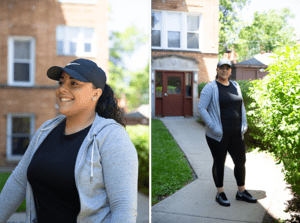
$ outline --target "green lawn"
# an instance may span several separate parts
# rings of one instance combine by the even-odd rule
[[[5,184],[11,173],[9,172],[2,172],[4,173],[0,173],[0,190],[1,192]],[[24,200],[20,206],[16,211],[17,212],[26,212],[26,201],[24,198]]]
[[[151,124],[152,132],[152,187],[152,205],[157,203],[164,198],[180,189],[193,180],[192,171],[186,159],[184,154],[178,146],[176,142],[162,122],[160,120],[152,119],[152,126]]]

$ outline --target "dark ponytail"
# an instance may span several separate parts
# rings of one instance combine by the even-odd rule
[[[98,101],[95,109],[98,115],[104,118],[109,118],[113,119],[118,123],[124,126],[125,128],[125,124],[123,121],[123,113],[118,105],[117,100],[118,99],[114,98],[114,93],[110,86],[107,84],[106,84],[102,93]]]

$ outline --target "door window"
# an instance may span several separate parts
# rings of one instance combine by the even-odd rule
[[[162,97],[162,72],[156,72],[156,97]]]
[[[192,77],[192,73],[185,73],[185,77],[186,91],[186,97],[190,97],[192,96],[191,92],[192,94],[192,85],[191,87],[192,79],[191,81]]]
[[[181,94],[181,78],[179,77],[174,77],[170,76],[172,77],[168,77],[167,94]]]

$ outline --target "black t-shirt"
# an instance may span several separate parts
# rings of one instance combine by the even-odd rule
[[[242,96],[238,95],[237,88],[230,82],[229,86],[226,86],[222,84],[217,81],[217,85],[219,90],[219,99],[220,107],[221,119],[223,130],[240,130],[241,128],[241,116]]]
[[[87,135],[91,127],[91,125],[80,131],[69,135],[64,135],[64,131],[66,122],[66,119],[54,129],[49,134],[39,147],[33,156],[27,171],[27,177],[33,191],[38,222],[59,222],[76,222],[77,216],[80,210],[80,202],[78,192],[75,183],[75,164],[78,152],[83,141]]]

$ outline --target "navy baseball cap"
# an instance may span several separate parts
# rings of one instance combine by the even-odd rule
[[[96,63],[90,60],[84,59],[76,59],[68,64],[63,68],[64,67],[54,66],[50,67],[47,72],[47,76],[51,79],[55,80],[59,80],[63,71],[67,73],[75,79],[84,82],[91,82],[97,88],[101,88],[103,91],[107,80],[105,72],[99,67],[98,67]]]
[[[217,67],[219,67],[225,64],[229,65],[231,68],[232,66],[231,62],[227,59],[222,59],[218,62]]]

